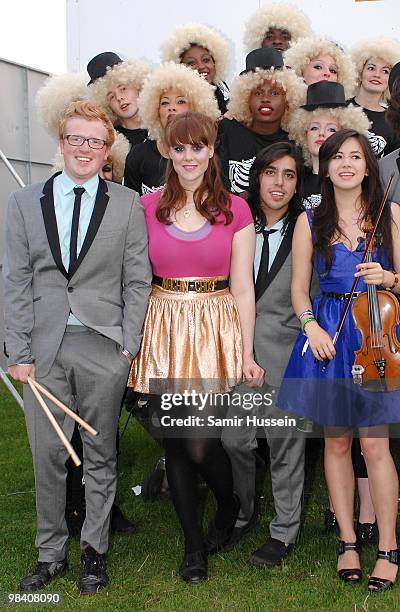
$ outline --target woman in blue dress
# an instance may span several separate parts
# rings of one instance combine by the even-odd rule
[[[347,582],[361,582],[361,571],[353,519],[354,503],[354,478],[351,457],[352,428],[359,428],[362,450],[367,466],[371,492],[379,529],[379,551],[373,574],[368,583],[369,592],[391,589],[396,578],[400,554],[396,540],[396,525],[398,490],[398,478],[389,447],[388,425],[400,421],[400,391],[384,392],[367,391],[354,384],[351,375],[355,352],[361,345],[361,336],[356,328],[350,309],[335,347],[332,341],[344,306],[346,294],[350,289],[355,276],[359,277],[357,291],[366,291],[367,285],[378,285],[400,294],[399,275],[391,270],[400,270],[400,206],[387,202],[379,225],[384,247],[374,250],[373,261],[362,264],[364,240],[360,238],[365,221],[369,217],[374,221],[382,198],[377,162],[366,138],[354,130],[346,129],[334,134],[321,146],[319,172],[322,183],[322,200],[320,206],[299,216],[293,238],[292,303],[302,325],[304,335],[299,335],[288,364],[278,403],[281,408],[307,418],[324,427],[325,443],[325,472],[330,496],[337,516],[340,533],[338,568],[340,578]],[[312,304],[308,296],[313,266],[318,275],[321,291]]]

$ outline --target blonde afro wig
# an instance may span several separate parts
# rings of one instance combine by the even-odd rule
[[[387,62],[390,67],[393,67],[396,63],[400,61],[400,42],[394,39],[384,38],[377,38],[375,39],[368,39],[361,41],[354,46],[350,51],[351,56],[355,64],[358,80],[358,85],[361,85],[361,77],[364,66],[367,61],[372,58],[380,58]],[[389,87],[387,88],[383,94],[383,98],[387,101],[390,97]]]
[[[116,182],[121,183],[124,176],[125,162],[130,148],[130,144],[123,134],[119,133],[115,133],[115,140],[110,150],[108,159],[112,165],[113,181]],[[65,166],[63,155],[58,147],[53,163],[52,173],[63,171]]]
[[[51,136],[58,140],[59,136],[59,124],[64,112],[71,102],[87,99],[87,72],[80,73],[70,73],[59,75],[50,76],[42,87],[38,91],[36,97],[36,103],[39,119],[42,124]]]
[[[341,129],[354,129],[360,133],[364,133],[368,130],[370,123],[362,108],[350,104],[349,106],[332,108],[324,107],[319,107],[312,111],[300,108],[295,111],[291,117],[288,126],[289,138],[293,140],[302,148],[304,160],[307,166],[312,166],[312,159],[307,144],[307,138],[306,133],[310,124],[322,116],[328,116],[339,123]]]
[[[150,138],[157,140],[162,140],[164,132],[159,115],[159,106],[161,95],[167,90],[172,88],[180,91],[187,98],[192,111],[201,113],[216,121],[220,114],[214,92],[214,88],[209,84],[195,71],[183,65],[172,62],[166,62],[148,76],[144,83],[138,102],[139,106],[139,111],[143,126],[148,129]]]
[[[89,87],[89,94],[94,101],[107,113],[114,125],[118,124],[119,120],[118,116],[111,110],[107,100],[107,95],[110,90],[120,85],[133,86],[140,92],[145,79],[151,71],[150,65],[145,61],[138,59],[127,59],[127,60],[108,68],[104,76],[95,80]]]
[[[292,70],[284,69],[285,70],[265,69],[258,68],[253,72],[248,72],[237,77],[232,84],[228,108],[230,113],[234,116],[236,120],[249,127],[253,119],[250,111],[249,100],[251,93],[261,85],[265,81],[271,81],[281,87],[285,90],[286,98],[287,108],[282,118],[282,128],[286,130],[288,125],[291,114],[305,101],[306,91],[306,87],[304,83]]]
[[[284,59],[285,65],[293,69],[298,76],[302,76],[304,68],[307,65],[314,59],[321,55],[331,55],[334,59],[336,63],[338,71],[337,79],[344,87],[346,98],[350,98],[353,93],[356,81],[356,72],[354,63],[351,57],[347,54],[334,42],[328,39],[316,37],[307,37],[300,40],[296,43],[284,53]]]
[[[301,38],[312,35],[311,25],[307,16],[299,9],[290,4],[280,3],[271,3],[260,8],[254,13],[245,25],[244,42],[244,49],[246,53],[261,47],[266,34],[270,28],[284,29],[290,32],[292,44]]]
[[[216,75],[216,81],[223,81],[226,77],[230,54],[228,41],[218,32],[203,24],[192,24],[179,25],[174,31],[170,38],[163,42],[160,48],[160,53],[162,62],[172,61],[176,63],[180,63],[182,54],[194,44],[207,49],[213,58],[215,63]]]

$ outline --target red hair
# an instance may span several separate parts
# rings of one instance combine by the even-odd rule
[[[214,155],[210,160],[201,185],[195,190],[193,197],[196,208],[200,214],[212,224],[223,222],[216,219],[222,213],[225,217],[225,224],[232,223],[233,216],[230,207],[230,195],[223,185],[218,165]],[[165,130],[165,143],[168,148],[181,144],[202,144],[208,146],[214,146],[217,135],[217,125],[212,119],[200,113],[194,112],[190,112],[176,116],[167,126]],[[169,159],[166,172],[166,183],[156,213],[156,217],[161,223],[170,224],[171,211],[178,210],[186,204],[186,195],[171,161]]]

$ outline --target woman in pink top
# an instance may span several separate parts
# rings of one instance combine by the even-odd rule
[[[176,118],[166,127],[166,138],[169,160],[164,191],[142,196],[149,238],[149,253],[154,275],[153,286],[145,322],[141,349],[133,363],[129,383],[139,392],[161,395],[160,421],[164,438],[167,476],[174,505],[184,533],[185,555],[179,573],[185,581],[193,583],[207,579],[207,554],[215,553],[227,545],[238,513],[238,500],[234,496],[230,461],[220,443],[217,427],[207,429],[208,416],[216,415],[211,393],[206,404],[200,411],[197,396],[185,397],[184,392],[223,392],[231,389],[244,378],[254,385],[262,383],[263,371],[253,360],[253,339],[255,308],[252,268],[255,243],[255,233],[251,213],[245,201],[228,193],[223,187],[214,155],[214,146],[217,130],[212,120],[198,113],[187,113]],[[197,481],[199,473],[216,496],[217,511],[204,540],[197,516]],[[171,419],[191,416],[198,419],[183,429]],[[171,390],[181,392],[181,407],[172,404]],[[166,411],[165,398],[169,399],[170,410]]]

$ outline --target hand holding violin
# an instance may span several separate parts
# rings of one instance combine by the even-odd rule
[[[381,285],[385,287],[389,287],[393,285],[395,281],[395,275],[393,272],[389,271],[383,269],[380,263],[376,262],[364,262],[366,263],[361,263],[356,266],[357,270],[354,276],[357,277],[362,277],[364,281],[367,285]]]

